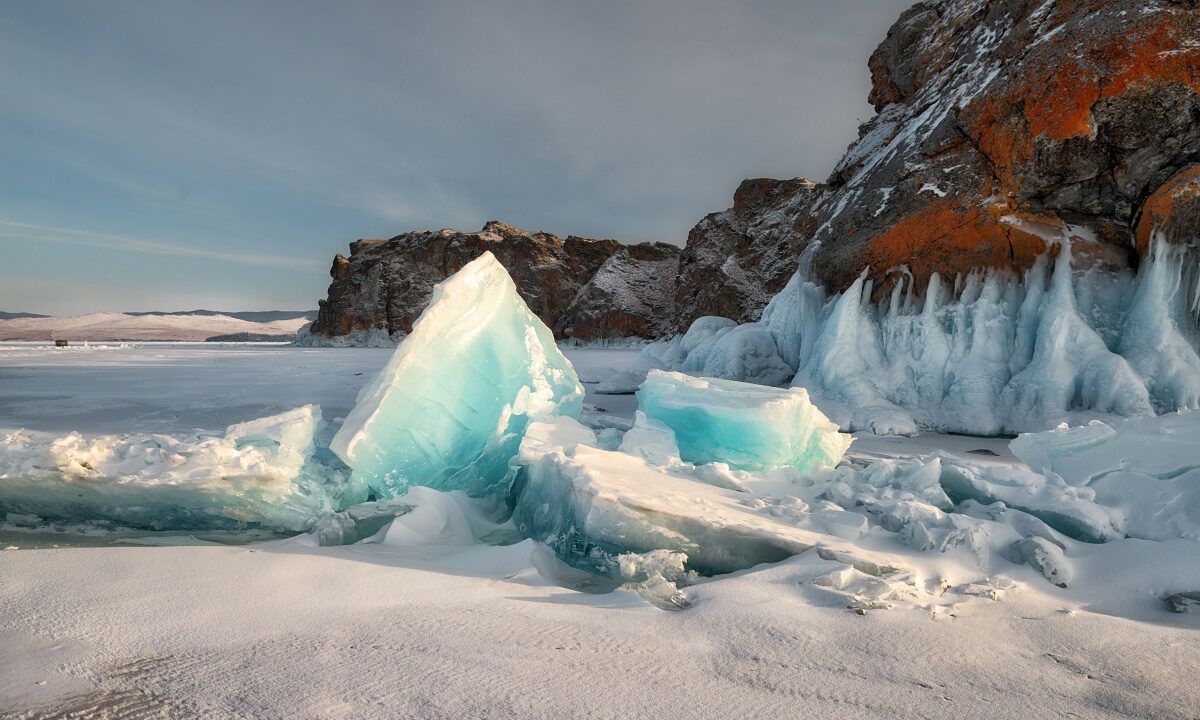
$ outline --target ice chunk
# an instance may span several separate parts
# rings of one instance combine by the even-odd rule
[[[634,454],[597,449],[591,431],[571,419],[560,418],[551,423],[534,423],[526,435],[515,463],[520,466],[512,520],[523,534],[551,545],[563,560],[610,575],[615,559],[626,554],[664,550],[686,553],[689,569],[705,574],[718,574],[782,559],[816,546],[835,556],[849,558],[877,572],[886,564],[832,536],[798,527],[787,519],[761,513],[744,503],[745,494],[700,482],[688,472],[649,465]]]
[[[1073,569],[1066,559],[1062,548],[1041,537],[1026,537],[1012,543],[1005,551],[1005,557],[1016,564],[1027,564],[1040,572],[1054,585],[1064,588],[1068,587],[1073,578]]]
[[[1188,591],[1170,594],[1163,598],[1170,611],[1176,613],[1200,613],[1200,591]]]
[[[674,372],[652,371],[638,393],[640,407],[648,419],[661,422],[673,430],[683,460],[697,464],[723,462],[735,468],[762,468],[787,465],[806,470],[821,466],[837,465],[852,439],[843,433],[810,402],[804,388],[779,389],[727,380],[696,378]]]
[[[1123,537],[1121,514],[1112,508],[1099,504],[1092,488],[1070,486],[1058,475],[1042,475],[1019,467],[983,466],[959,461],[944,464],[940,480],[943,490],[956,502],[974,500],[986,504],[1002,502],[1007,506],[1029,513],[1065,535],[1081,541],[1094,543],[1103,542]]]
[[[344,472],[312,462],[314,435],[322,421],[319,407],[308,405],[271,417],[230,426],[223,435],[202,434],[186,437],[144,434],[86,438],[77,432],[45,442],[18,432],[0,436],[0,512],[27,513],[49,519],[155,529],[190,530],[229,529],[252,526],[282,531],[307,531],[320,516],[331,513],[343,504],[365,500],[362,490],[347,483]]]
[[[1112,426],[1098,422],[1085,426],[1021,435],[1009,444],[1013,452],[1032,467],[1094,494],[1095,502],[1113,509],[1119,515],[1121,531],[1133,537],[1156,540],[1178,537],[1200,539],[1200,412],[1180,412],[1147,419],[1125,421]]]
[[[465,492],[478,496],[505,492],[509,463],[530,420],[560,414],[579,416],[584,392],[571,365],[556,346],[551,332],[523,302],[506,270],[487,251],[436,287],[429,305],[378,377],[362,391],[358,402],[331,443],[331,449],[353,469],[355,477],[384,498],[402,494],[411,484]]]
[[[629,370],[621,370],[610,373],[604,380],[597,383],[595,390],[599,394],[622,395],[634,393],[641,382],[644,378]]]
[[[1020,435],[1009,443],[1010,448],[1016,456],[1025,462],[1037,472],[1048,472],[1053,471],[1062,472],[1072,457],[1105,445],[1116,435],[1116,431],[1110,426],[1096,419],[1085,426],[1070,428],[1065,425],[1055,430],[1036,433],[1026,433]],[[1077,477],[1083,474],[1075,471],[1071,476]]]
[[[696,319],[679,341],[679,349],[686,356],[679,368],[664,366],[660,369],[681,369],[686,372],[704,374],[705,367],[714,347],[725,335],[738,326],[732,319],[716,316],[706,316]]]
[[[694,320],[681,340],[680,347],[685,354],[690,354],[702,343],[716,335],[720,331],[736,327],[737,323],[729,318],[717,316],[704,316]]]
[[[680,453],[673,430],[664,423],[656,420],[649,419],[642,410],[636,411],[634,426],[622,437],[618,450],[640,456],[650,464],[666,466],[680,462]]]

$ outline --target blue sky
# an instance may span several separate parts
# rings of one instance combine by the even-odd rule
[[[706,213],[727,207],[741,177],[824,177],[869,115],[867,57],[909,0],[738,2],[554,2],[497,0],[424,2],[41,1],[6,3],[0,33],[0,309],[62,314],[96,311],[209,308],[235,310],[312,308],[324,294],[331,257],[352,240],[430,228],[478,229],[488,218],[557,233],[683,243],[689,228]]]

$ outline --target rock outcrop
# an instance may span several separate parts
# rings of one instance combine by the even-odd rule
[[[903,13],[870,58],[871,100],[876,110],[826,181],[749,179],[736,190],[733,208],[706,216],[691,230],[682,253],[669,246],[631,246],[522,231],[492,222],[479,233],[411,233],[386,241],[361,241],[335,262],[330,295],[311,331],[322,337],[408,332],[435,283],[489,248],[510,271],[530,305],[560,336],[593,339],[634,335],[650,338],[683,331],[698,317],[716,315],[742,322],[757,320],[766,304],[799,268],[831,292],[845,291],[866,269],[875,300],[884,298],[900,277],[911,278],[919,293],[935,271],[948,279],[985,269],[1021,273],[1061,238],[1072,238],[1075,267],[1132,268],[1138,265],[1156,231],[1177,244],[1200,245],[1200,7],[1195,0],[925,0]]]
[[[631,337],[654,339],[672,335],[674,330],[673,301],[681,248],[663,243],[645,243],[637,245],[622,246],[605,261],[553,325],[556,336],[588,341]]]
[[[817,185],[805,179],[784,180],[750,179],[742,182],[734,196],[734,206],[725,211],[708,215],[691,230],[681,260],[675,295],[677,328],[682,333],[694,319],[703,316],[721,316],[741,322],[755,321],[770,298],[782,288],[796,271],[804,239],[812,230],[803,224],[812,217],[806,214],[790,215],[780,209],[783,203],[809,197]]]
[[[491,252],[511,275],[528,306],[561,337],[595,340],[629,336],[656,337],[670,330],[670,314],[660,298],[669,298],[681,248],[664,244],[623,245],[614,240],[596,240],[571,236],[564,239],[545,232],[530,232],[492,220],[480,232],[464,233],[449,229],[406,233],[387,240],[360,240],[350,244],[350,256],[335,256],[327,298],[320,302],[317,320],[301,335],[302,344],[390,344],[407,334],[425,307],[435,285],[487,250]]]
[[[742,185],[733,209],[706,217],[691,233],[681,266],[678,330],[703,314],[718,314],[742,321],[754,319],[788,265],[802,257],[811,276],[832,291],[845,290],[866,267],[880,297],[900,274],[911,274],[920,288],[935,271],[947,277],[984,268],[1024,271],[1055,237],[1074,236],[1076,262],[1115,268],[1137,265],[1155,228],[1175,242],[1192,242],[1200,232],[1197,214],[1200,150],[1200,9],[1194,0],[928,0],[903,13],[869,61],[873,84],[870,99],[879,113],[859,128],[859,136],[825,183],[755,180]]]

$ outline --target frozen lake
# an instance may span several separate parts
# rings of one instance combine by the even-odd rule
[[[1164,592],[1192,588],[1200,574],[1192,540],[1124,541],[1098,545],[1063,539],[1075,577],[1070,588],[1055,587],[1034,568],[1009,562],[990,546],[987,532],[1008,532],[1007,526],[956,512],[950,520],[977,534],[933,526],[951,540],[938,550],[914,547],[874,524],[862,532],[855,547],[908,568],[888,583],[811,552],[685,586],[688,610],[666,613],[633,586],[616,590],[558,561],[549,547],[527,539],[507,546],[462,541],[450,516],[418,507],[381,541],[318,548],[307,536],[239,544],[269,536],[100,531],[0,532],[0,560],[0,711],[31,717],[569,717],[597,707],[596,717],[791,717],[1015,717],[1046,716],[1191,718],[1200,706],[1191,682],[1200,669],[1194,617],[1167,613],[1159,599]],[[0,433],[20,428],[52,435],[208,431],[315,402],[334,423],[353,407],[359,389],[389,360],[391,349],[310,349],[283,345],[149,344],[56,348],[0,343]],[[856,436],[850,458],[910,457],[943,448],[985,463],[1015,464],[1005,440],[929,434],[914,438]],[[588,392],[587,405],[631,419],[636,399],[592,393],[596,382],[636,361],[636,349],[567,349]],[[765,520],[742,511],[743,520],[803,522],[853,515],[812,500],[811,513],[758,494]],[[846,609],[852,592],[889,592],[865,617]],[[697,484],[685,498],[700,519],[721,490]]]
[[[0,432],[18,429],[58,434],[76,431],[88,434],[113,434],[137,432],[172,433],[201,429],[218,430],[236,422],[266,416],[311,403],[321,405],[325,418],[336,422],[352,409],[358,390],[382,368],[394,350],[374,348],[304,348],[283,344],[163,343],[103,344],[57,348],[27,343],[0,343]],[[588,403],[631,420],[637,401],[631,396],[596,395],[591,390],[608,369],[629,367],[637,356],[637,349],[586,348],[565,350],[588,389]]]

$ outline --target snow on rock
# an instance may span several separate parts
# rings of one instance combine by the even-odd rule
[[[465,492],[478,496],[505,492],[509,460],[515,455],[526,426],[531,420],[560,413],[579,416],[584,392],[569,361],[561,354],[549,329],[527,307],[505,269],[490,253],[485,253],[436,287],[429,305],[379,376],[360,393],[359,400],[332,441],[331,449],[354,470],[354,477],[385,498],[403,493],[411,484]]]
[[[251,526],[283,531],[307,531],[320,516],[331,513],[344,503],[365,500],[365,492],[347,481],[346,473],[312,461],[315,434],[322,421],[319,407],[309,405],[277,415],[230,426],[223,434],[180,437],[146,434],[86,438],[78,433],[44,441],[19,432],[0,436],[0,512],[34,515],[44,519],[156,529],[228,529]]]
[[[804,470],[837,464],[850,444],[851,438],[841,432],[810,402],[806,391],[801,388],[779,389],[727,380],[690,377],[682,373],[651,371],[637,394],[640,405],[638,423],[657,422],[672,430],[682,459],[697,464],[722,462],[739,469],[753,469],[787,465]]]
[[[553,321],[555,335],[585,342],[629,338],[658,338],[671,335],[674,324],[672,300],[680,252],[679,247],[663,243],[646,243],[622,246],[606,260],[575,296],[570,305]]]

